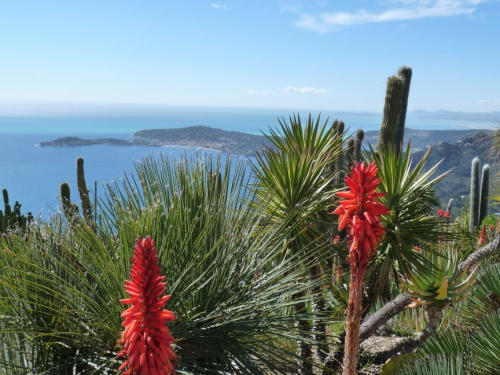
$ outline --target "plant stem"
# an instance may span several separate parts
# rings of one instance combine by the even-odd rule
[[[356,375],[357,360],[357,356],[359,348],[359,333],[361,318],[362,288],[362,284],[364,269],[359,269],[351,267],[351,271],[349,293],[349,299],[347,313],[346,336],[345,345],[344,366],[343,375]]]

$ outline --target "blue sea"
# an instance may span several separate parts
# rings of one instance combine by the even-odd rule
[[[72,200],[79,201],[76,185],[76,173],[75,158],[84,156],[86,179],[89,188],[94,192],[94,181],[98,181],[98,194],[102,195],[105,183],[115,180],[119,181],[125,173],[131,173],[134,168],[134,161],[141,159],[144,155],[162,152],[178,157],[184,152],[191,154],[197,150],[191,149],[147,147],[134,146],[130,147],[101,145],[81,147],[43,147],[36,146],[41,142],[65,136],[77,136],[87,138],[111,137],[125,139],[130,139],[132,133],[143,129],[162,128],[176,128],[197,125],[204,125],[229,130],[258,134],[278,125],[277,118],[286,117],[293,114],[293,110],[275,109],[176,108],[172,108],[160,115],[136,117],[127,116],[99,117],[0,117],[0,189],[8,188],[11,203],[18,200],[22,205],[22,211],[25,215],[29,211],[44,218],[59,207],[59,185],[63,182],[68,182],[72,188]],[[353,133],[361,127],[366,131],[379,130],[382,114],[327,112],[323,111],[321,115],[323,119],[342,119]],[[409,118],[406,126],[415,129],[460,129],[473,127],[484,128],[486,124],[445,120],[436,120]],[[308,113],[300,111],[301,117],[306,117]],[[0,199],[0,208],[3,209],[3,203]]]

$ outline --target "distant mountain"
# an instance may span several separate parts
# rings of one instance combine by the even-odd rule
[[[487,134],[491,134],[492,130],[480,129],[454,130],[416,130],[407,128],[404,135],[405,141],[405,145],[410,139],[412,142],[412,151],[415,152],[419,150],[426,149],[430,146],[441,142],[454,143],[458,141],[474,135],[480,132]],[[379,131],[366,131],[364,139],[373,146],[375,147],[378,141],[379,135]]]
[[[432,147],[430,155],[426,165],[428,169],[443,160],[438,169],[435,176],[452,169],[452,171],[440,182],[436,186],[436,190],[444,207],[451,197],[454,199],[454,208],[453,212],[454,216],[460,212],[461,208],[465,205],[469,206],[471,168],[471,164],[474,157],[478,157],[481,162],[481,168],[484,164],[489,163],[491,168],[490,192],[495,192],[492,185],[494,177],[500,170],[500,161],[496,158],[488,159],[488,151],[492,144],[491,138],[485,133],[480,132],[453,143],[440,142]],[[427,150],[422,150],[413,154],[413,164],[417,163]],[[499,211],[499,206],[490,206],[489,211],[490,213]]]
[[[408,117],[425,118],[433,119],[454,120],[462,120],[480,122],[488,122],[492,125],[497,124],[500,120],[500,111],[487,112],[477,113],[458,111],[449,111],[443,110],[433,111],[415,110],[408,113]]]

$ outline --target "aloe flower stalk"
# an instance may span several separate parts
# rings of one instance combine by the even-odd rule
[[[123,349],[117,357],[127,357],[118,371],[124,371],[122,375],[156,375],[175,374],[174,363],[177,357],[170,346],[175,340],[170,334],[167,323],[175,319],[173,312],[162,309],[171,296],[167,295],[162,297],[165,291],[165,276],[161,276],[158,261],[157,250],[153,239],[148,236],[144,239],[139,237],[134,248],[134,255],[132,259],[132,267],[130,273],[130,280],[125,280],[125,289],[130,298],[121,300],[120,303],[133,305],[120,315],[125,319],[122,325],[125,329],[119,342]]]
[[[378,170],[374,161],[370,166],[356,162],[350,175],[344,179],[349,191],[336,193],[339,197],[345,198],[334,212],[339,216],[339,232],[347,227],[348,229],[350,247],[349,252],[349,260],[351,273],[350,277],[349,300],[348,304],[344,361],[344,375],[356,375],[357,357],[359,346],[359,332],[361,316],[362,288],[362,280],[370,258],[374,255],[381,236],[386,232],[380,223],[380,215],[387,214],[389,209],[375,199],[385,196],[385,193],[374,192],[381,181],[377,176]]]
[[[488,241],[488,240],[485,223],[484,225],[484,222],[478,239],[478,248],[479,248],[485,245]]]

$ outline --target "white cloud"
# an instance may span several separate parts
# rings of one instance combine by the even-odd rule
[[[210,4],[212,8],[216,9],[217,10],[222,10],[226,11],[231,10],[231,8],[224,5],[219,4],[215,3],[211,3],[213,4]]]
[[[494,105],[500,105],[500,99],[483,99],[478,101],[479,104]]]
[[[282,90],[282,91],[286,93],[310,94],[326,94],[330,93],[330,91],[323,89],[316,88],[310,87],[297,87],[289,86]]]
[[[474,13],[478,5],[489,0],[396,0],[401,6],[390,9],[380,12],[369,12],[365,10],[361,10],[350,13],[346,12],[328,13],[322,13],[318,15],[302,14],[300,18],[295,24],[298,27],[313,31],[320,33],[325,33],[341,27],[370,23],[377,23],[393,21],[406,21],[434,17],[448,17]]]
[[[264,90],[262,91],[258,90],[250,89],[245,91],[251,95],[275,95],[275,92],[270,90]]]

